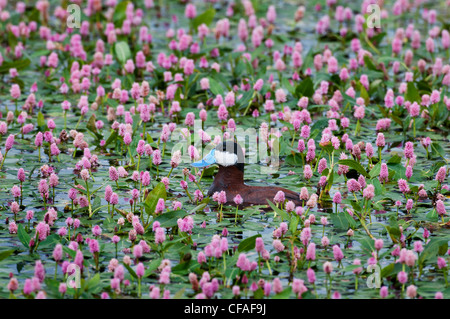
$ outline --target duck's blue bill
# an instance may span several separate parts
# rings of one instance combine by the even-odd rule
[[[206,166],[214,164],[216,162],[214,154],[215,154],[215,149],[216,148],[212,149],[210,153],[208,154],[200,161],[192,163],[191,166],[196,167],[206,167]]]

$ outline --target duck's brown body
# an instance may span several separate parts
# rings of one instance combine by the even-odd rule
[[[293,201],[297,206],[302,204],[299,198],[299,194],[293,191],[284,188],[268,186],[269,187],[256,186],[252,186],[244,184],[244,172],[235,166],[231,166],[227,167],[219,166],[219,170],[214,179],[213,183],[208,192],[208,196],[212,196],[215,192],[226,191],[227,205],[235,205],[233,200],[235,196],[239,194],[243,199],[243,206],[256,205],[267,205],[267,199],[273,202],[274,197],[278,191],[283,191],[285,195],[286,200]]]

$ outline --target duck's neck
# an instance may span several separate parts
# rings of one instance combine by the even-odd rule
[[[218,181],[224,184],[243,184],[244,182],[244,175],[243,171],[242,171],[235,166],[230,166],[226,167],[222,166],[219,166],[219,170],[214,179],[214,182]]]
[[[244,184],[244,172],[239,169],[235,166],[229,166],[227,167],[219,166],[219,172],[215,175],[213,183],[208,193],[213,193],[217,191],[226,190],[232,187]]]

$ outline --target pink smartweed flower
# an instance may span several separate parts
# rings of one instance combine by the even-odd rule
[[[12,149],[14,143],[15,137],[15,136],[16,135],[10,134],[7,139],[5,143],[5,148],[6,152],[7,152]]]
[[[387,297],[389,293],[388,291],[388,287],[386,286],[382,286],[380,289],[380,296],[381,298],[385,298]]]
[[[366,199],[371,200],[375,195],[375,189],[373,185],[371,184],[369,184],[363,191],[363,197]]]
[[[316,279],[315,273],[313,269],[309,268],[308,267],[307,274],[308,282],[312,284],[315,283]]]
[[[312,170],[310,165],[305,165],[304,168],[303,172],[304,178],[308,180],[312,178],[313,174]]]
[[[413,285],[409,285],[411,286],[408,286],[406,290],[406,294],[409,298],[413,299],[414,298],[417,296],[417,287]]]
[[[349,179],[347,182],[348,191],[351,192],[357,192],[361,190],[361,186],[359,182],[358,182],[354,179]]]
[[[388,178],[389,174],[387,165],[386,163],[382,163],[381,165],[379,178],[380,182],[388,182]]]
[[[397,279],[401,284],[405,284],[407,282],[408,278],[408,276],[406,272],[402,271],[400,271],[397,275]]]
[[[285,201],[285,196],[284,192],[280,191],[278,191],[275,196],[274,198],[274,202],[277,204],[284,203]]]
[[[445,181],[447,173],[446,171],[446,167],[444,166],[442,166],[438,171],[435,178],[438,182],[443,183]]]
[[[236,205],[241,205],[243,203],[243,199],[240,194],[237,194],[234,198],[233,200]]]
[[[165,229],[160,227],[157,227],[155,231],[155,243],[158,244],[163,243],[165,240]]]
[[[407,181],[403,179],[399,179],[398,181],[398,185],[399,189],[402,193],[408,193],[410,191]]]
[[[413,158],[414,154],[414,146],[412,142],[407,142],[405,145],[404,154],[407,159],[409,159]]]
[[[441,216],[442,216],[446,214],[446,212],[445,205],[443,201],[439,199],[439,200],[436,201],[436,211],[440,217]]]
[[[227,201],[226,192],[224,191],[220,191],[222,192],[215,192],[213,195],[213,200],[217,202],[218,204],[222,205],[226,203]]]
[[[338,245],[334,245],[333,248],[333,254],[336,261],[339,262],[344,258],[344,256],[342,252],[342,251]]]
[[[333,267],[331,263],[332,262],[326,261],[323,265],[323,269],[325,273],[329,274],[333,271]]]
[[[383,133],[378,133],[376,141],[376,145],[379,147],[384,147],[385,145],[385,138]]]
[[[163,198],[159,198],[155,209],[155,213],[158,214],[162,213],[164,211],[165,207],[165,202]]]
[[[311,242],[308,246],[307,248],[306,255],[306,260],[312,260],[312,261],[316,259],[315,246],[315,244]]]
[[[340,192],[338,190],[333,197],[333,203],[338,204],[340,204],[342,200],[342,197]]]

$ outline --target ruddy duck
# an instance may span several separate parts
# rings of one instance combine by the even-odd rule
[[[272,202],[278,191],[284,192],[286,200],[292,201],[297,205],[301,205],[298,193],[281,187],[265,186],[253,186],[244,184],[244,155],[241,147],[236,142],[228,141],[220,144],[200,161],[190,164],[195,167],[205,167],[216,163],[219,167],[218,173],[215,175],[213,183],[210,188],[207,195],[212,196],[215,192],[226,191],[227,205],[235,205],[233,200],[235,196],[239,194],[243,199],[243,205],[267,205],[267,198]]]

